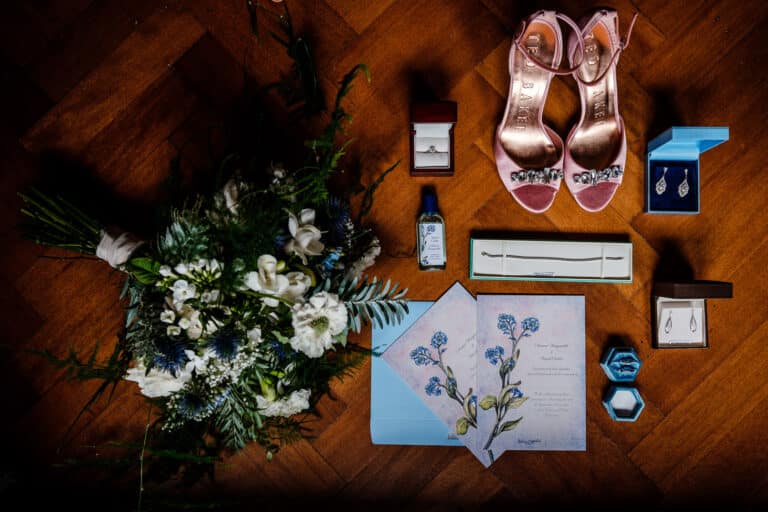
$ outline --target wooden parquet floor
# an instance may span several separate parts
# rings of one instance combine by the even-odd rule
[[[539,216],[521,210],[498,180],[492,150],[493,131],[506,102],[508,49],[518,20],[539,7],[555,8],[578,19],[594,2],[516,2],[505,0],[326,0],[291,2],[295,26],[313,43],[324,89],[331,95],[339,78],[356,63],[365,62],[373,72],[370,86],[358,81],[347,106],[352,114],[350,164],[359,164],[368,180],[399,158],[404,162],[380,186],[372,217],[386,250],[374,270],[408,285],[412,299],[434,299],[457,279],[474,292],[585,294],[587,305],[587,453],[508,452],[487,471],[463,448],[373,446],[369,436],[370,364],[334,387],[335,400],[323,400],[314,439],[288,447],[270,464],[255,447],[228,459],[217,470],[216,480],[180,491],[175,482],[147,488],[147,499],[168,494],[201,504],[214,500],[250,508],[290,503],[408,506],[437,510],[585,503],[610,507],[706,504],[761,508],[768,502],[768,228],[765,211],[768,189],[763,178],[768,137],[768,5],[765,1],[645,0],[604,2],[617,8],[625,27],[634,11],[640,13],[631,42],[619,65],[620,110],[626,122],[629,148],[625,181],[607,210],[593,215],[580,209],[564,186],[551,209]],[[96,385],[77,383],[26,350],[47,348],[58,354],[109,346],[121,324],[120,275],[99,262],[56,258],[61,252],[44,250],[20,238],[17,192],[46,176],[73,181],[85,175],[118,199],[112,207],[133,228],[160,202],[170,160],[182,151],[184,172],[192,176],[206,168],[205,143],[209,126],[226,119],[242,86],[242,65],[258,84],[273,82],[291,65],[283,49],[268,37],[253,41],[245,0],[38,0],[4,2],[0,15],[0,63],[2,70],[0,205],[0,330],[3,340],[3,453],[0,459],[0,496],[23,496],[27,503],[73,500],[82,508],[131,509],[138,493],[138,477],[107,487],[93,473],[55,468],[73,457],[111,454],[105,443],[141,437],[148,408],[132,385],[119,385],[110,403],[99,402],[77,425],[59,451],[60,440]],[[629,235],[635,247],[632,285],[468,281],[468,235],[474,229]],[[655,216],[642,213],[646,142],[671,125],[729,125],[730,141],[702,155],[701,214],[693,216]],[[657,351],[650,346],[650,289],[655,276],[733,281],[735,299],[709,302],[709,350]],[[433,179],[408,177],[408,100],[426,93],[458,102],[455,177]],[[603,348],[617,338],[635,346],[644,364],[637,383],[648,405],[636,424],[611,421],[599,400],[607,381],[598,364]],[[435,184],[448,228],[448,267],[441,273],[419,273],[412,251],[419,192],[424,184]],[[572,78],[554,79],[544,117],[565,136],[578,113],[578,91]],[[316,126],[291,126],[286,118],[274,129],[302,133]],[[96,507],[96,495],[109,500],[110,507]]]

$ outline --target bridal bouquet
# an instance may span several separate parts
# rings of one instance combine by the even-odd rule
[[[105,225],[62,197],[34,191],[24,195],[27,232],[36,242],[95,255],[126,274],[126,328],[108,362],[90,373],[108,381],[131,381],[157,411],[156,439],[175,442],[173,449],[200,456],[226,449],[237,450],[254,441],[263,446],[269,459],[287,441],[303,438],[305,419],[329,388],[331,379],[348,374],[370,352],[347,341],[350,330],[359,331],[364,323],[384,324],[399,321],[407,311],[406,292],[393,283],[364,275],[382,249],[374,232],[355,223],[348,201],[331,193],[328,184],[345,149],[333,143],[342,122],[348,117],[340,102],[358,71],[367,69],[359,65],[343,79],[329,127],[319,138],[308,142],[306,164],[292,169],[273,164],[244,176],[255,165],[242,159],[219,188],[210,194],[191,199],[173,210],[155,239],[145,240]],[[361,209],[369,209],[379,179],[364,192]],[[69,363],[83,365],[72,355]]]

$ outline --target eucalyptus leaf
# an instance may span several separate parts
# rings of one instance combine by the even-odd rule
[[[493,407],[497,406],[497,400],[495,396],[491,395],[486,395],[479,403],[480,407],[484,410],[488,410]]]
[[[500,432],[505,432],[513,430],[518,424],[522,421],[523,417],[520,417],[520,418],[510,421],[505,422],[500,426],[499,431]]]
[[[513,409],[518,408],[522,405],[527,401],[528,397],[524,396],[522,397],[518,397],[512,398],[505,402],[505,406],[509,409]]]
[[[465,417],[460,417],[456,422],[456,427],[455,427],[457,435],[464,435],[467,433],[469,426],[469,420]]]

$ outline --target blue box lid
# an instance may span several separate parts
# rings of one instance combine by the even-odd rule
[[[669,159],[686,158],[698,159],[700,154],[728,140],[729,136],[729,128],[724,126],[718,127],[707,127],[673,126],[668,129],[648,143],[648,157],[656,159],[669,158]]]

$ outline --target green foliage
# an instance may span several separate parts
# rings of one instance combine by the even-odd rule
[[[143,257],[139,258],[134,258],[128,261],[127,265],[127,269],[133,276],[137,280],[143,284],[148,285],[153,284],[160,279],[159,271],[161,264],[151,258]]]
[[[361,70],[370,82],[370,74],[368,68],[363,64],[358,64],[342,78],[336,98],[334,110],[331,114],[331,119],[320,137],[306,142],[306,146],[312,150],[313,158],[304,168],[297,180],[297,189],[306,202],[313,204],[319,204],[328,199],[328,180],[338,169],[339,161],[344,154],[349,141],[339,147],[336,146],[336,138],[339,132],[343,132],[343,124],[351,120],[351,115],[342,107],[342,101],[352,88],[352,83]]]
[[[199,201],[189,208],[172,212],[172,221],[163,234],[158,238],[157,245],[158,257],[164,261],[173,263],[195,261],[201,258],[208,257],[215,246],[211,237],[209,224],[202,221],[200,213],[201,204]]]
[[[26,220],[22,223],[22,231],[25,236],[39,244],[57,247],[78,252],[89,255],[95,255],[98,244],[101,238],[102,225],[78,208],[59,196],[51,196],[33,188],[27,194],[19,193],[24,203],[21,213],[25,216]]]
[[[401,321],[408,312],[408,305],[405,296],[408,289],[398,290],[399,284],[395,282],[394,287],[390,280],[382,281],[375,277],[369,283],[367,275],[361,279],[357,276],[351,279],[347,277],[343,278],[338,287],[338,295],[347,307],[352,327],[356,332],[360,332],[363,324],[372,323],[377,326],[381,327]],[[320,288],[323,292],[331,290],[332,281],[328,278]]]
[[[373,200],[375,191],[381,184],[387,175],[395,169],[401,161],[399,160],[381,173],[379,177],[366,188],[363,195],[357,220],[360,225],[364,218],[370,211],[373,205]]]

